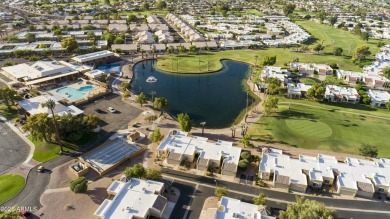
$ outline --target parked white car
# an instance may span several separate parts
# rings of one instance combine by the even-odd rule
[[[110,107],[109,106],[107,110],[112,113],[115,113],[116,111],[114,108]]]

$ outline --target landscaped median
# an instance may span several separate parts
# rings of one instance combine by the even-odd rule
[[[4,175],[0,176],[0,204],[1,204],[7,201],[15,196],[24,188],[25,184],[25,178],[20,175],[15,175],[11,174],[13,175]]]

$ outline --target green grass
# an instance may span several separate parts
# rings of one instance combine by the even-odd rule
[[[271,143],[281,143],[305,149],[317,149],[348,153],[358,153],[358,147],[366,142],[377,146],[379,150],[379,156],[386,157],[390,156],[390,135],[387,134],[390,132],[390,121],[364,116],[356,115],[337,111],[341,109],[349,112],[362,113],[367,112],[345,108],[341,106],[329,106],[330,110],[313,108],[312,107],[293,105],[292,103],[290,111],[287,105],[279,105],[279,109],[274,115],[261,118],[258,125],[254,125],[250,127],[249,132],[253,138]],[[382,116],[385,112],[382,110],[377,110],[376,115]],[[390,118],[390,113],[387,111],[387,117]],[[372,110],[368,113],[374,114]],[[320,104],[314,104],[315,107]],[[285,99],[280,100],[285,102]],[[361,106],[355,107],[360,108]]]
[[[361,71],[360,67],[350,62],[350,57],[343,56],[345,57],[322,54],[307,54],[295,52],[295,49],[271,48],[256,50],[243,49],[245,50],[228,50],[217,52],[212,52],[209,56],[203,53],[198,55],[199,54],[180,55],[178,73],[203,73],[207,71],[207,63],[209,59],[209,71],[218,71],[222,66],[220,62],[221,59],[230,59],[245,62],[251,64],[255,64],[255,56],[258,55],[258,65],[265,56],[277,56],[275,66],[284,66],[293,60],[298,58],[300,62],[309,62],[329,64],[336,63],[341,64],[344,70],[357,71]],[[162,57],[158,58],[157,67],[161,70],[169,72],[177,72],[177,56],[173,55],[172,56]],[[173,69],[172,66],[172,58],[173,60]],[[199,58],[200,60],[200,69],[199,66]]]
[[[33,155],[33,159],[40,162],[45,162],[59,156],[60,146],[57,144],[52,143],[43,141],[35,140],[33,140],[30,136],[29,139],[35,146],[35,150]]]
[[[363,41],[360,37],[351,33],[351,32],[336,28],[323,24],[308,20],[296,20],[295,23],[301,26],[307,31],[314,36],[315,40],[310,41],[311,44],[319,43],[323,42],[325,46],[324,53],[331,53],[334,47],[339,47],[343,48],[343,54],[347,56],[351,56],[356,48],[361,45],[366,45],[370,47],[372,54],[369,58],[374,58],[375,54],[379,52],[379,49],[376,45],[377,43],[382,41],[388,43],[390,42],[388,41],[370,38],[368,41]]]
[[[35,150],[33,155],[33,159],[40,162],[45,162],[59,156],[60,147],[59,144],[55,143],[36,140],[33,140],[31,136],[30,135],[29,139],[35,146]],[[94,141],[97,137],[97,133],[92,133],[88,135],[86,135],[82,138],[75,144],[63,141],[62,141],[64,145],[64,149],[70,152],[74,152],[76,151],[81,147],[85,145]]]
[[[2,105],[0,105],[0,114],[6,118],[7,120],[11,120],[17,117],[18,115],[18,111],[16,107],[11,107],[11,109],[8,109],[6,105],[4,104]]]
[[[20,175],[4,175],[0,176],[0,204],[3,203],[13,197],[20,192],[23,188],[25,184],[25,178]]]

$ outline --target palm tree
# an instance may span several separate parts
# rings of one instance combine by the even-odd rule
[[[53,120],[56,136],[56,138],[59,143],[60,147],[60,154],[64,153],[63,152],[63,146],[61,140],[60,135],[57,124],[56,118],[54,112],[54,111],[56,104],[54,100],[53,99],[49,99],[45,104],[45,105],[51,112]]]

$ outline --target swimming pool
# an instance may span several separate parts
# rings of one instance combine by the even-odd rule
[[[116,74],[120,74],[120,65],[118,64],[109,64],[107,65],[99,65],[96,67],[97,69],[102,71],[106,73],[107,74],[113,72],[118,73]]]
[[[66,95],[68,99],[75,100],[80,99],[85,97],[88,93],[88,91],[95,89],[95,86],[91,85],[87,85],[85,86],[81,86],[81,87],[77,89],[72,87],[64,87],[56,90],[57,93],[59,94]]]

